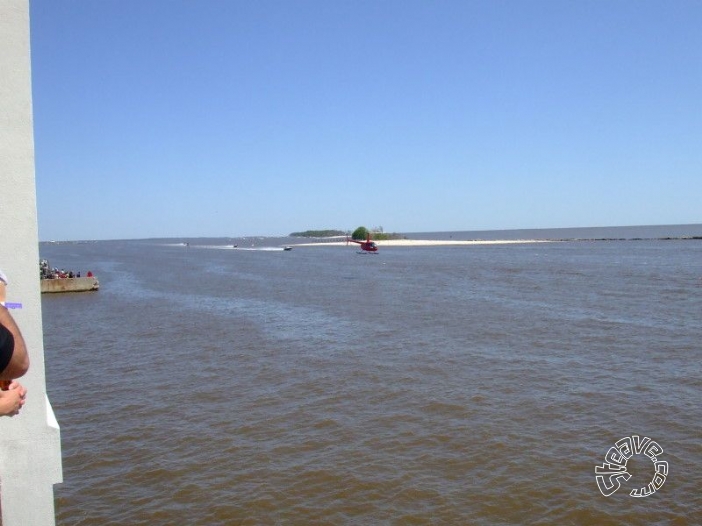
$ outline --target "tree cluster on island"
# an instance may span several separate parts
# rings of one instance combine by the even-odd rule
[[[397,233],[385,233],[382,226],[372,228],[370,230],[363,226],[358,226],[350,235],[348,231],[344,231],[331,229],[319,230],[309,230],[301,232],[292,232],[289,237],[313,237],[317,238],[328,237],[350,236],[353,240],[366,240],[369,233],[373,240],[382,240],[403,239],[406,237]]]
[[[355,240],[366,240],[369,234],[372,240],[382,240],[405,239],[404,235],[397,233],[385,233],[382,226],[375,227],[371,229],[361,226],[352,232],[351,238]]]

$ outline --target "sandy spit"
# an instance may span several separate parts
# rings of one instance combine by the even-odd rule
[[[523,244],[553,242],[548,240],[453,240],[425,240],[403,239],[395,240],[381,240],[375,241],[379,248],[386,247],[410,247],[433,246],[458,246],[483,245]],[[346,241],[331,241],[327,242],[305,243],[293,245],[296,246],[347,246]]]

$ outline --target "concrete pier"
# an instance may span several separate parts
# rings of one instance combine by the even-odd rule
[[[78,278],[67,278],[45,279],[41,279],[41,293],[53,293],[76,292],[82,292],[95,291],[99,290],[99,281],[94,277],[82,277]]]

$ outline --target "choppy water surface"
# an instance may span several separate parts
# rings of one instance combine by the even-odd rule
[[[702,240],[579,241],[542,244],[432,248],[381,248],[379,255],[361,255],[343,247],[299,247],[292,250],[233,250],[227,246],[243,240],[191,240],[189,249],[172,241],[133,241],[41,245],[41,254],[56,266],[97,273],[102,287],[98,293],[42,297],[48,391],[62,432],[64,483],[56,486],[57,525],[397,524],[698,524],[702,515],[702,365]],[[630,462],[631,479],[614,495],[604,498],[595,482],[595,467],[617,440],[637,433],[661,444],[670,471],[663,487],[648,498],[631,498],[628,491],[646,485],[655,473],[653,464],[640,454]],[[278,243],[258,239],[255,248]]]

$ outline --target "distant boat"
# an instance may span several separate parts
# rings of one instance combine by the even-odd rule
[[[289,246],[285,246],[283,250],[286,251],[291,251],[293,247]]]

